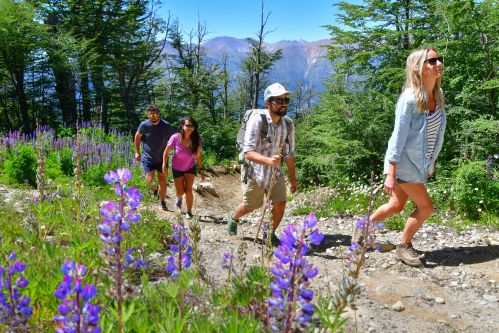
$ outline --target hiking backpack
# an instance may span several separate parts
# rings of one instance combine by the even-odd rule
[[[237,135],[236,142],[236,148],[239,153],[239,164],[246,164],[245,161],[244,153],[242,152],[244,144],[244,140],[247,124],[249,120],[252,116],[260,116],[262,119],[262,125],[260,131],[260,137],[262,141],[268,136],[268,123],[266,117],[266,113],[267,109],[251,109],[246,111],[244,115]],[[283,116],[286,124],[287,132],[285,142],[289,143],[288,137],[292,130],[293,126],[292,120],[287,116]]]

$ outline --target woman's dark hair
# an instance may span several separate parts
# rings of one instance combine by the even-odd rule
[[[198,132],[198,124],[192,117],[188,116],[180,119],[179,131],[184,139],[185,135],[183,127],[186,121],[190,121],[194,128],[191,134],[191,141],[192,143],[191,147],[191,151],[194,155],[196,153],[202,142]]]

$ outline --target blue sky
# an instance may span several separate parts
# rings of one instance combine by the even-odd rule
[[[209,32],[208,39],[219,36],[229,36],[239,38],[256,37],[256,32],[259,28],[261,0],[161,0],[162,4],[160,13],[165,19],[169,13],[178,19],[184,31],[194,30],[197,24],[198,14],[201,22],[206,24]],[[336,8],[332,5],[338,0],[264,0],[264,12],[271,12],[267,25],[267,30],[275,30],[268,34],[265,40],[270,43],[282,40],[302,40],[312,41],[329,38],[328,31],[321,26],[335,23]]]

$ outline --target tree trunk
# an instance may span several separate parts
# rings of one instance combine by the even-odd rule
[[[32,132],[31,120],[29,116],[27,99],[24,86],[24,71],[15,71],[15,81],[14,83],[16,92],[16,96],[18,101],[22,124],[23,132],[28,133]]]
[[[80,88],[82,107],[81,121],[89,122],[92,119],[91,108],[90,90],[89,85],[89,78],[88,67],[82,64],[80,67],[80,73],[81,77]]]

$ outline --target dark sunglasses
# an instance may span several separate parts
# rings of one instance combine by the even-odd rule
[[[194,128],[194,125],[183,125],[184,127],[189,128]]]
[[[431,65],[435,65],[437,63],[437,59],[440,63],[443,63],[443,56],[439,56],[439,57],[430,58],[425,60],[424,62],[428,62]]]
[[[286,98],[271,98],[271,101],[275,101],[276,103],[280,105],[286,103],[284,104],[289,104],[290,98],[288,97],[284,97]]]

